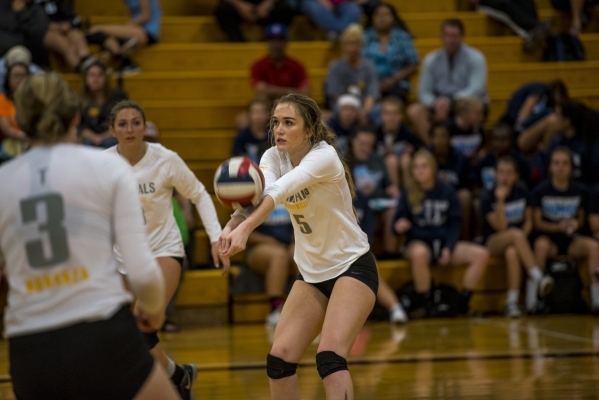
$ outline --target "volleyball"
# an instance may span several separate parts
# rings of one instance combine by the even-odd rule
[[[264,189],[265,183],[264,177],[258,165],[247,157],[234,157],[225,161],[217,168],[214,179],[214,187],[215,193],[220,203],[226,207],[232,209],[237,209],[253,205],[257,205],[262,195]]]

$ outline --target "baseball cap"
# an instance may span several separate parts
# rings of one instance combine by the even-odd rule
[[[7,68],[17,63],[21,63],[27,65],[31,65],[31,55],[30,51],[26,48],[22,46],[13,46],[6,54],[6,62]]]
[[[350,94],[346,94],[340,96],[337,101],[337,107],[340,108],[344,106],[352,106],[360,110],[361,104],[360,100],[356,97]]]
[[[288,30],[286,26],[281,24],[275,23],[276,24],[271,24],[266,27],[265,32],[265,39],[287,39],[288,37]]]

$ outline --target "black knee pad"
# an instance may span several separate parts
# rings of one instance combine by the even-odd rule
[[[267,368],[267,374],[269,378],[274,379],[279,379],[291,376],[295,374],[297,369],[298,363],[290,363],[268,353],[266,366]]]
[[[159,343],[159,339],[156,331],[149,333],[142,332],[142,335],[149,348],[152,349]]]
[[[317,369],[321,378],[323,379],[328,376],[336,372],[344,370],[348,370],[347,362],[346,359],[338,355],[332,351],[323,351],[316,354]]]
[[[106,40],[108,37],[108,35],[102,32],[97,32],[95,33],[86,35],[86,39],[89,44],[94,44],[103,45]]]

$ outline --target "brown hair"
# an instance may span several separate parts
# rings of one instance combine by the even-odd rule
[[[455,115],[460,115],[477,107],[484,107],[483,101],[476,97],[465,97],[456,100],[454,106],[454,111]]]
[[[127,109],[133,109],[137,111],[141,114],[144,124],[146,123],[146,119],[145,112],[141,106],[137,102],[129,100],[123,100],[114,105],[111,111],[109,118],[109,126],[114,128],[114,124],[117,116],[120,111]]]
[[[251,100],[248,105],[248,112],[256,104],[264,106],[267,111],[271,103],[267,100],[268,99],[258,97]]]
[[[519,175],[518,165],[515,158],[511,156],[507,155],[509,156],[503,156],[498,159],[496,165],[496,169],[498,168],[499,164],[507,164],[511,165],[517,175]]]
[[[449,26],[457,28],[462,36],[465,34],[465,30],[463,22],[459,19],[455,18],[452,18],[444,20],[441,26],[441,30],[444,31],[445,27]]]
[[[87,84],[87,76],[89,72],[92,68],[97,67],[101,69],[104,75],[105,79],[104,86],[102,89],[105,100],[108,100],[111,90],[110,76],[107,73],[107,69],[105,65],[98,61],[95,61],[90,65],[83,71],[81,84],[80,95],[83,107],[88,107],[94,100],[94,95],[89,88]]]
[[[70,126],[77,114],[79,105],[77,97],[62,76],[53,72],[35,74],[28,77],[20,84],[15,94],[15,104],[17,111],[16,119],[18,124],[30,138],[40,140],[48,144],[52,144],[58,142],[68,133]]]
[[[289,104],[295,106],[296,110],[301,117],[304,123],[304,129],[312,134],[309,138],[310,149],[322,141],[324,141],[328,144],[334,146],[336,139],[335,133],[327,126],[322,118],[322,114],[320,109],[314,100],[307,96],[298,94],[288,94],[276,100],[273,105],[273,113],[277,106],[281,104]],[[350,171],[344,160],[340,159],[343,165],[345,172],[345,177],[348,184],[352,199],[356,197],[355,188]],[[271,115],[270,131],[274,131],[274,123]],[[274,135],[272,135],[273,146],[274,144]]]
[[[571,174],[574,172],[574,163],[573,154],[571,150],[567,147],[563,146],[559,146],[552,151],[550,157],[550,164],[553,159],[554,155],[557,153],[562,153],[567,155],[570,164]],[[549,175],[551,175],[551,172],[549,167]]]
[[[424,191],[411,175],[411,173],[405,184],[408,197],[408,202],[413,213],[419,213],[422,209],[422,205],[425,195]],[[420,149],[414,153],[411,164],[413,165],[417,158],[422,157],[426,159],[430,165],[433,173],[433,177],[436,181],[437,168],[438,169],[437,163],[432,153],[425,149]]]
[[[385,97],[381,102],[383,106],[387,104],[393,105],[399,108],[400,113],[403,113],[405,105],[404,106],[404,102],[401,98],[392,95]]]

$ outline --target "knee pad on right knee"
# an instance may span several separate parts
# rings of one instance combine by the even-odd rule
[[[266,365],[268,377],[272,379],[280,379],[291,376],[295,374],[297,369],[298,363],[289,363],[278,357],[268,354],[267,359],[267,365]]]
[[[156,331],[148,333],[142,331],[142,335],[149,348],[152,349],[159,343],[159,339]]]
[[[323,379],[328,376],[336,372],[344,370],[348,370],[347,362],[346,359],[340,356],[332,351],[323,351],[316,354],[317,369],[321,378]]]

